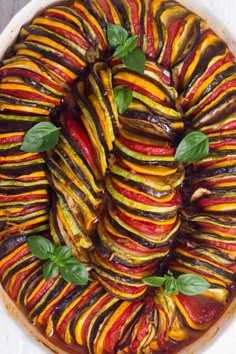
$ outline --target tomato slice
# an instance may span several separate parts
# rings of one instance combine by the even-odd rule
[[[173,228],[173,224],[165,225],[158,225],[150,222],[138,220],[130,217],[118,210],[117,213],[118,217],[129,226],[144,234],[155,236],[153,235],[158,235],[170,232]]]
[[[132,190],[125,189],[117,185],[114,185],[115,189],[121,194],[125,197],[131,200],[147,205],[157,206],[170,207],[175,205],[179,205],[181,202],[181,196],[179,192],[176,193],[171,201],[167,202],[156,202],[153,200],[143,195],[136,192],[130,191]]]
[[[179,19],[171,24],[168,29],[167,43],[162,61],[162,65],[165,67],[169,67],[170,65],[171,55],[172,45],[178,31],[182,23],[182,19]]]
[[[73,112],[69,111],[66,113],[65,122],[65,127],[68,132],[80,148],[85,158],[89,163],[92,168],[95,169],[95,155],[86,131],[83,126],[76,121],[74,117]]]
[[[130,149],[140,153],[152,156],[173,156],[175,153],[176,148],[165,148],[153,145],[148,145],[141,143],[129,140],[123,137],[120,137],[119,139],[121,143],[128,147]]]
[[[202,295],[190,296],[192,297],[181,294],[177,295],[178,299],[181,303],[185,309],[185,310],[192,321],[200,325],[205,325],[203,324],[208,323],[216,319],[222,310],[223,305],[220,304],[209,298]]]

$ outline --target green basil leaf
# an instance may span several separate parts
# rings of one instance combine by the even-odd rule
[[[113,55],[115,57],[123,58],[124,57],[129,53],[133,52],[134,48],[136,47],[138,36],[133,36],[129,38],[128,38],[123,45],[119,45],[115,51]]]
[[[109,43],[112,46],[110,47],[116,48],[120,45],[123,45],[129,36],[128,33],[122,26],[109,23],[107,25],[107,36]]]
[[[142,282],[150,286],[156,287],[160,287],[160,286],[164,285],[165,281],[166,281],[164,277],[153,276],[151,277],[147,277],[142,279]]]
[[[88,273],[84,265],[78,260],[74,258],[71,258],[66,261],[64,267],[60,268],[60,272],[63,279],[72,284],[77,285],[86,285],[88,282]]]
[[[70,266],[76,265],[80,265],[78,266],[82,265],[83,267],[83,265],[78,259],[74,257],[70,257],[69,259],[65,261],[66,266],[67,265],[72,265]]]
[[[35,256],[40,259],[45,260],[49,259],[51,254],[54,253],[54,246],[51,241],[41,236],[30,236],[27,241],[28,247],[34,256]]]
[[[177,280],[172,276],[165,275],[164,277],[166,281],[165,282],[165,294],[166,296],[170,296],[174,294],[178,294],[179,292]]]
[[[45,263],[42,268],[43,272],[43,275],[45,280],[48,280],[58,275],[59,271],[59,267],[54,263],[51,261],[49,261]]]
[[[54,254],[56,258],[62,261],[64,261],[70,258],[71,258],[72,254],[72,248],[67,246],[61,246],[56,248]]]
[[[49,122],[40,122],[30,129],[25,135],[23,143],[21,147],[21,150],[34,153],[35,152],[44,152],[49,150],[55,146],[58,142],[60,133],[60,128],[58,128],[53,124]]]
[[[117,86],[114,90],[114,95],[117,108],[119,114],[123,114],[126,111],[132,100],[133,94],[132,90],[123,86]]]
[[[209,151],[209,140],[208,136],[203,133],[198,131],[194,131],[189,134],[182,140],[177,149],[175,157],[175,160],[182,162],[188,163],[201,160],[202,159],[208,155]]]
[[[132,52],[123,57],[122,58],[123,63],[129,68],[137,72],[142,74],[144,73],[145,63],[146,58],[145,54],[141,49],[135,48]]]
[[[210,284],[203,278],[197,275],[193,274],[182,274],[177,278],[178,288],[180,293],[190,296],[201,294],[210,288]]]

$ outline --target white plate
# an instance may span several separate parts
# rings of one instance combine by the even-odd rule
[[[235,19],[236,13],[236,0],[178,0],[195,11],[209,22],[218,34],[227,41],[233,51],[236,55],[236,23]],[[0,341],[1,345],[0,354],[43,354],[48,353],[48,350],[38,343],[29,335],[25,331],[22,324],[16,321],[18,315],[14,315],[13,318],[9,315],[2,301],[0,303]],[[221,332],[208,344],[206,349],[203,349],[205,343],[208,343],[209,339],[205,337],[201,340],[200,347],[198,344],[198,350],[194,347],[187,353],[192,354],[200,353],[198,354],[234,354],[236,351],[236,318],[230,321],[222,330],[222,323],[220,323],[214,328],[214,332],[219,330]],[[55,0],[32,0],[29,4],[16,15],[5,29],[0,35],[0,58],[15,38],[21,26],[35,16],[35,14],[45,7],[59,1]],[[230,312],[234,311],[233,307]]]

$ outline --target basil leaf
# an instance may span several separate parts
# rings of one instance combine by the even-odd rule
[[[72,248],[67,246],[61,246],[56,248],[54,254],[56,258],[62,261],[64,261],[68,259],[72,256]]]
[[[177,278],[178,288],[180,293],[190,296],[201,294],[210,288],[210,284],[203,278],[197,275],[193,274],[182,274]]]
[[[188,163],[201,160],[202,159],[208,155],[209,151],[209,140],[208,136],[203,133],[198,131],[194,131],[189,134],[182,140],[177,149],[175,157],[175,160],[182,162]]]
[[[133,51],[136,46],[137,42],[138,36],[133,36],[129,38],[128,38],[123,45],[119,45],[115,51],[113,55],[115,57],[123,58],[125,56],[129,53]]]
[[[42,268],[43,272],[44,279],[47,280],[48,280],[58,275],[59,271],[59,267],[54,263],[52,261],[48,261],[48,262],[44,264]]]
[[[166,281],[164,277],[161,277],[154,276],[150,277],[147,277],[142,279],[143,283],[144,283],[151,286],[155,287],[159,287],[163,285],[164,285],[165,281]]]
[[[21,147],[21,150],[34,153],[35,152],[43,152],[47,151],[52,148],[58,143],[60,132],[60,128],[58,128],[53,124],[49,122],[40,122],[30,129],[25,135],[23,143]]]
[[[70,259],[66,261],[64,267],[60,268],[60,272],[63,279],[72,284],[77,285],[86,285],[88,282],[88,273],[86,269],[82,263],[78,260],[74,258],[70,258]]]
[[[146,58],[145,54],[141,49],[135,48],[132,52],[123,57],[122,58],[123,63],[129,68],[137,72],[142,74],[144,73],[145,63]]]
[[[114,93],[115,101],[119,114],[123,114],[125,112],[132,101],[133,94],[132,90],[123,86],[118,86],[114,89]]]
[[[54,246],[51,241],[41,236],[32,236],[28,238],[27,243],[28,247],[34,256],[35,256],[40,259],[45,260],[49,259],[51,254],[54,252]]]
[[[174,294],[176,294],[175,295],[179,293],[178,284],[176,279],[172,276],[165,275],[165,294],[166,296],[170,296]]]
[[[110,47],[117,48],[119,45],[123,45],[127,39],[128,37],[128,33],[122,26],[109,23],[107,25],[107,36],[109,43],[112,46]]]

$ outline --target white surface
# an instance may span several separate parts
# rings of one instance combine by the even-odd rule
[[[236,54],[235,46],[236,38],[236,23],[235,19],[236,15],[236,0],[182,0],[183,3],[186,4],[208,20],[212,24],[214,28],[222,37],[227,38],[231,37],[232,41],[231,46]],[[43,354],[48,353],[47,349],[34,341],[8,314],[4,306],[0,301],[0,354]],[[208,349],[200,351],[200,354],[234,354],[236,351],[236,319],[224,329],[223,333],[214,339]],[[26,11],[26,7],[21,13],[21,20],[19,21],[28,20],[33,14],[33,8],[43,6],[53,3],[53,0],[33,0],[28,6],[29,12]],[[8,35],[4,34],[0,39],[1,46],[0,51],[0,57],[1,55],[1,50],[4,46],[3,44],[9,40],[9,32],[15,29],[19,20],[12,23],[8,28],[9,30]]]

